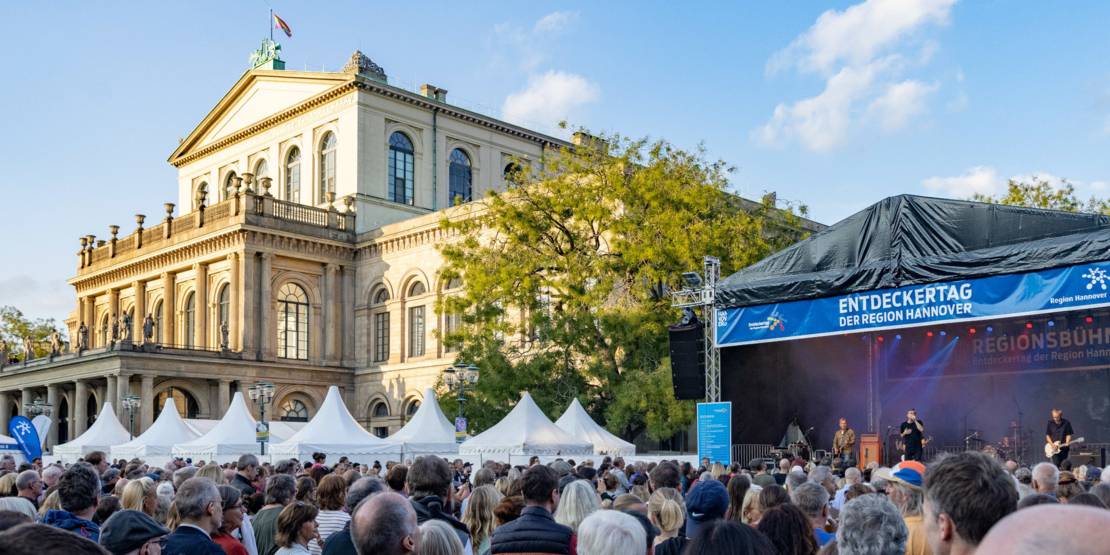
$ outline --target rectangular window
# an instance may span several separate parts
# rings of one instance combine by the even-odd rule
[[[445,316],[444,331],[444,341],[450,335],[455,333],[460,329],[462,319],[460,314],[456,313],[450,313]],[[458,352],[458,345],[445,345],[445,352]]]
[[[425,355],[425,329],[424,306],[418,306],[409,308],[409,344],[408,355],[411,357],[417,357]]]
[[[373,347],[374,351],[373,362],[383,362],[388,360],[390,347],[389,342],[389,312],[382,312],[374,315],[374,345]]]

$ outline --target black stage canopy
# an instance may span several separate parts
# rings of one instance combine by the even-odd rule
[[[1110,217],[1105,216],[906,195],[898,195],[883,200],[839,222],[722,280],[717,293],[718,307],[727,308],[801,300],[917,284],[1027,272],[1110,258]]]

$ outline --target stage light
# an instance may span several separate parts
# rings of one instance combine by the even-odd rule
[[[968,329],[969,334],[974,334],[977,332],[976,328],[973,327]]]
[[[1027,330],[1028,329],[1032,329],[1033,328],[1033,324],[1031,322],[1027,322],[1025,326]]]
[[[1088,324],[1092,324],[1093,322],[1093,317],[1089,316],[1085,317],[1085,322]]]
[[[993,327],[989,326],[986,329],[987,333],[992,333],[993,331]]]
[[[884,337],[880,335],[877,339],[879,343],[884,341]]]
[[[926,333],[927,337],[933,337],[933,333],[934,332],[930,331]]]
[[[1047,326],[1050,327],[1054,327],[1055,323],[1055,322],[1051,320],[1047,322]]]
[[[896,340],[901,340],[902,336],[899,334],[898,333],[895,337]]]
[[[946,332],[942,330],[942,331],[939,332],[939,335],[942,337],[946,336]]]

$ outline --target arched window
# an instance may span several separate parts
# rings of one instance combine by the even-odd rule
[[[131,335],[132,341],[136,341],[138,337],[141,337],[141,321],[137,322],[135,319],[135,309],[133,305],[126,312],[128,319],[131,323]],[[124,334],[123,328],[120,331],[121,339]]]
[[[110,315],[104,314],[102,317],[99,332],[99,346],[108,346],[110,339]]]
[[[293,399],[287,400],[281,405],[281,420],[286,421],[307,422],[309,419],[309,414],[307,406],[300,400]]]
[[[400,132],[393,132],[389,139],[388,175],[389,179],[387,186],[389,200],[396,202],[410,205],[414,204],[414,150],[411,140],[404,134]]]
[[[383,362],[389,359],[390,346],[389,313],[384,304],[389,301],[389,292],[385,287],[381,287],[375,294],[373,298],[373,304],[378,306],[373,315],[373,362]]]
[[[216,332],[217,344],[222,345],[222,330],[224,325],[230,326],[230,284],[224,284],[220,289],[217,295],[217,311]]]
[[[462,322],[462,314],[456,311],[448,311],[444,317],[444,338],[449,335],[456,333],[461,328]],[[448,280],[445,286],[445,291],[452,291],[462,288],[462,281],[461,277],[455,276]],[[454,352],[458,351],[458,345],[445,345],[445,352]]]
[[[183,323],[183,340],[182,344],[187,348],[191,348],[194,346],[195,324],[195,294],[191,292],[187,294],[184,304]]]
[[[371,412],[372,419],[379,421],[372,424],[381,424],[380,419],[384,419],[389,417],[389,410],[387,404],[380,401],[373,405]],[[373,427],[373,433],[377,436],[383,438],[388,437],[388,427],[378,425]]]
[[[268,177],[268,164],[266,159],[260,159],[256,164],[254,174],[255,181],[260,183],[260,179],[264,177]]]
[[[318,203],[322,203],[326,202],[326,193],[335,191],[336,157],[336,137],[335,133],[327,132],[320,144],[319,161],[320,178],[319,183],[319,196]]]
[[[237,175],[235,171],[230,171],[225,177],[221,191],[221,196],[219,200],[225,200],[229,198],[234,191],[234,186]]]
[[[278,295],[278,303],[277,356],[282,358],[304,360],[308,360],[308,344],[309,308],[307,296],[303,289],[294,283],[286,283],[280,289]]]
[[[422,305],[408,308],[409,323],[409,339],[408,343],[409,347],[408,352],[409,357],[419,357],[424,355],[426,351],[425,342],[426,336],[425,307]]]
[[[406,422],[409,421],[419,408],[421,404],[419,400],[412,400],[407,406],[405,412],[405,418]]]
[[[293,146],[289,151],[286,157],[285,170],[285,178],[284,199],[293,202],[300,202],[301,160],[299,148]]]
[[[167,338],[163,337],[163,303],[160,299],[155,305],[153,313],[154,329],[152,340],[159,343],[165,343]]]
[[[58,445],[68,442],[69,438],[68,431],[68,426],[70,418],[69,411],[69,404],[67,400],[64,396],[60,396],[57,412],[57,418],[58,422],[57,432],[58,436],[57,441]]]
[[[503,168],[503,178],[506,183],[511,186],[515,186],[521,184],[522,180],[522,173],[523,169],[520,164],[514,162],[510,162]]]
[[[154,406],[161,410],[167,399],[172,398],[176,408],[182,418],[195,419],[199,412],[199,405],[196,399],[188,392],[182,389],[171,387],[170,388],[157,394],[155,398]]]
[[[422,281],[415,281],[410,287],[408,294],[409,297],[417,296],[422,295],[426,293],[426,288]]]
[[[452,205],[471,201],[472,181],[471,160],[467,154],[461,149],[456,148],[451,153],[449,159],[450,163],[449,174],[449,204]]]
[[[444,289],[451,290],[457,289],[462,287],[462,281],[461,277],[455,276],[451,278],[450,277]]]

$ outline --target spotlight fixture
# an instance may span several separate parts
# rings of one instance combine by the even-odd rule
[[[926,333],[927,337],[933,337],[933,333],[934,332],[930,331]]]
[[[1033,327],[1033,323],[1031,322],[1027,322],[1025,326],[1027,330],[1028,329],[1032,329]]]
[[[974,334],[977,332],[976,328],[972,327],[968,329],[968,333],[973,335]]]
[[[993,331],[993,327],[989,326],[986,329],[987,333],[992,333]]]
[[[946,331],[943,331],[943,330],[939,332],[939,335],[942,337],[946,336]]]
[[[1049,327],[1053,327],[1055,326],[1055,322],[1052,320],[1051,320],[1047,322],[1047,326]]]
[[[899,334],[898,333],[895,337],[896,340],[901,340],[902,336]]]
[[[877,337],[877,341],[881,343],[882,342],[884,341],[884,337],[881,335]]]
[[[1092,324],[1094,319],[1090,316],[1086,316],[1085,318],[1085,322],[1088,324]]]

